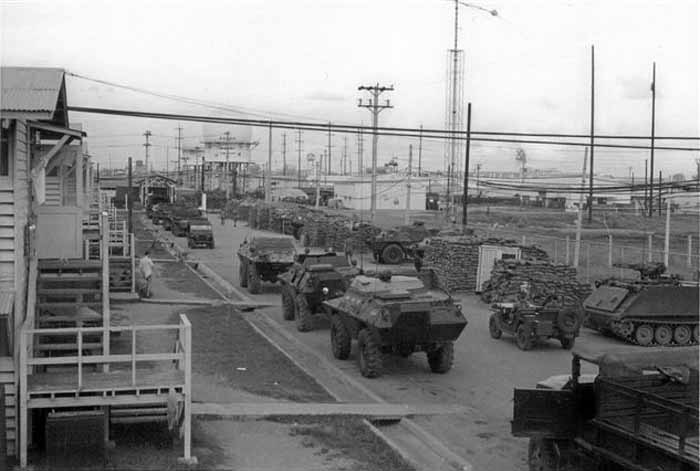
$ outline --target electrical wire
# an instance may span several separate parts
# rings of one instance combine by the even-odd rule
[[[240,118],[227,118],[207,116],[158,113],[100,108],[73,106],[69,106],[67,110],[75,112],[159,119],[241,125],[280,129],[306,130],[327,133],[329,128],[337,133],[348,133],[355,134],[358,129],[364,129],[370,134],[375,134],[371,127],[338,125],[323,125],[305,122],[294,122],[244,119]],[[553,141],[530,139],[517,139],[470,137],[470,141],[483,142],[514,143],[590,147],[591,143]],[[442,130],[438,131],[434,130],[428,131],[422,129],[422,139],[435,139],[466,140],[467,136],[455,135],[455,131]],[[419,138],[421,130],[414,128],[395,128],[407,130],[404,132],[392,132],[382,131],[378,128],[376,134],[380,136],[391,136]],[[593,147],[650,150],[650,146],[593,143]],[[654,146],[655,150],[666,150],[699,152],[700,148],[684,147]],[[458,132],[464,134],[463,130]]]

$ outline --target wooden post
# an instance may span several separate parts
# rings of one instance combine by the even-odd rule
[[[77,341],[78,357],[77,361],[78,373],[78,390],[82,390],[82,357],[83,343],[82,328],[78,326],[77,337]]]
[[[110,275],[109,270],[109,240],[110,224],[107,213],[102,213],[101,253],[102,269],[102,297],[103,347],[103,355],[107,357],[110,353],[110,325],[111,317],[110,313],[109,294]],[[103,367],[103,372],[109,372],[109,364],[104,362]]]
[[[610,233],[608,236],[608,266],[612,268],[613,262],[613,237]]]
[[[567,234],[565,242],[566,243],[565,254],[565,263],[566,265],[570,265],[570,238]]]
[[[588,242],[586,248],[586,281],[590,283],[590,242]]]
[[[184,459],[187,461],[191,460],[191,379],[192,375],[191,368],[191,349],[192,345],[191,340],[191,325],[187,317],[183,315],[183,319],[185,323],[185,372],[184,425]]]
[[[669,267],[670,251],[670,216],[671,212],[670,208],[671,202],[670,198],[666,198],[666,220],[665,231],[664,254],[664,263],[667,268]]]
[[[131,273],[131,293],[136,293],[136,274],[135,251],[135,235],[132,233],[129,234],[130,240],[130,251]]]
[[[19,429],[20,436],[19,441],[20,468],[27,468],[28,429],[27,390],[28,373],[27,366],[27,333],[23,326],[20,332],[20,339],[19,343],[20,353],[20,359],[19,384],[20,388],[19,405],[20,418]]]
[[[654,261],[653,260],[653,252],[652,254],[653,246],[653,234],[649,234],[648,237],[648,257],[647,261],[650,262]]]
[[[688,246],[687,253],[687,265],[689,268],[692,267],[692,235],[688,235],[687,237],[688,241],[687,246]]]

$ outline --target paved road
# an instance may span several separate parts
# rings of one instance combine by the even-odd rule
[[[474,295],[460,295],[459,299],[468,318],[469,324],[455,346],[455,364],[453,369],[443,376],[430,373],[424,354],[417,354],[407,359],[389,357],[385,362],[385,373],[381,378],[369,380],[359,374],[354,349],[350,361],[340,361],[332,358],[327,322],[319,320],[316,331],[305,333],[296,332],[293,322],[287,322],[282,319],[278,287],[267,284],[262,294],[250,296],[259,302],[276,306],[258,311],[287,326],[289,331],[341,369],[361,382],[387,401],[393,403],[422,403],[457,404],[465,406],[467,411],[459,414],[415,419],[454,451],[468,460],[479,470],[495,469],[526,470],[527,442],[510,436],[513,388],[517,386],[534,386],[537,381],[554,374],[567,374],[570,367],[570,353],[562,349],[557,341],[551,341],[527,352],[520,351],[509,336],[494,341],[488,334],[488,308]],[[234,261],[235,251],[249,231],[245,225],[234,228],[230,220],[223,227],[217,218],[212,218],[216,242],[216,250],[194,249],[190,257],[203,262],[238,288],[238,261]],[[577,342],[593,349],[600,349],[621,343],[584,328]]]

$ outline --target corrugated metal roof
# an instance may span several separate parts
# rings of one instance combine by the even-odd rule
[[[56,68],[3,67],[0,70],[0,84],[2,91],[0,97],[0,110],[5,111],[17,111],[48,112],[53,113],[56,108],[60,90],[63,83],[64,70]]]
[[[0,292],[0,315],[7,315],[11,314],[13,310],[14,298],[14,292]]]

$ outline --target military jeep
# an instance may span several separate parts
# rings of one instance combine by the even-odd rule
[[[393,276],[384,271],[376,278],[360,275],[354,278],[343,296],[322,302],[331,318],[331,344],[333,356],[343,360],[349,358],[352,339],[357,339],[359,367],[362,375],[369,378],[379,377],[382,372],[383,354],[390,353],[407,357],[416,352],[422,351],[426,353],[430,369],[436,373],[445,373],[452,368],[454,353],[453,343],[460,335],[467,323],[460,306],[455,304],[447,292],[431,286],[428,277]]]
[[[416,245],[428,238],[438,234],[439,230],[426,228],[423,222],[417,221],[411,225],[399,226],[389,230],[383,231],[376,235],[371,242],[373,257],[378,263],[387,264],[400,264],[408,257],[413,257]]]
[[[187,238],[188,242],[188,248],[207,247],[211,249],[215,248],[214,238],[211,223],[205,219],[195,219],[188,222]]]
[[[239,282],[241,287],[247,287],[251,294],[259,294],[262,289],[262,282],[277,282],[279,275],[287,271],[293,264],[296,251],[293,237],[269,233],[259,234],[254,233],[245,239],[237,251],[239,262]]]
[[[322,302],[342,295],[353,277],[360,273],[354,260],[352,264],[345,255],[339,255],[332,251],[312,252],[308,248],[302,253],[298,254],[292,267],[278,278],[282,285],[282,300],[283,316],[285,320],[296,320],[296,326],[299,331],[304,332],[312,329],[314,314],[325,312],[321,308]]]

